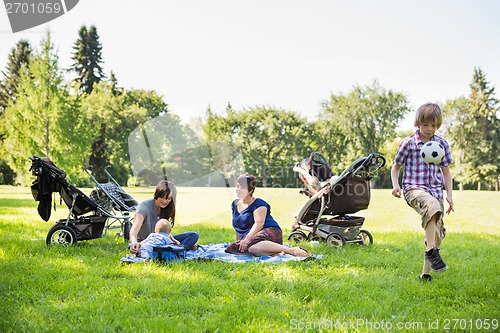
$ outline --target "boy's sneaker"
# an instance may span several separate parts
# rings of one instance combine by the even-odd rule
[[[432,276],[428,274],[421,274],[418,278],[423,282],[428,282],[432,281]]]
[[[425,252],[425,259],[426,263],[430,266],[431,270],[435,271],[436,272],[443,272],[447,270],[448,266],[445,264],[440,256],[438,248],[434,248],[430,250]]]

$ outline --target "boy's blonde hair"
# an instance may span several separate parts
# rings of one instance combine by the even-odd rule
[[[414,126],[417,127],[424,123],[431,123],[436,124],[438,129],[442,124],[442,112],[440,108],[437,104],[428,102],[424,104],[418,108],[416,114],[415,119]]]
[[[155,232],[164,232],[168,234],[170,234],[172,229],[170,222],[166,219],[161,219],[156,223],[155,228]]]

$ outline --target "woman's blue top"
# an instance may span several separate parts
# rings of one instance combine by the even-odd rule
[[[266,202],[260,198],[256,198],[248,207],[244,209],[239,213],[237,209],[237,204],[240,199],[235,199],[232,203],[232,223],[233,227],[241,240],[251,229],[255,222],[253,212],[260,207],[266,207],[267,211],[265,220],[263,228],[272,227],[276,227],[281,229],[278,224],[271,215],[270,205]]]

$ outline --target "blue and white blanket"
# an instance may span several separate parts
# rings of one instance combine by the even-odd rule
[[[291,261],[301,261],[315,259],[322,259],[323,256],[314,254],[309,257],[298,257],[287,254],[272,256],[264,256],[258,257],[244,254],[238,255],[227,253],[224,251],[230,243],[226,242],[227,243],[219,243],[203,245],[200,245],[196,251],[186,251],[186,260],[203,259],[218,260],[231,263],[244,263],[248,262],[271,263],[277,263]],[[137,257],[127,254],[127,256],[120,259],[121,263],[130,263],[147,261],[147,259]]]

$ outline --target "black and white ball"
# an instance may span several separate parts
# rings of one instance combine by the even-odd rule
[[[439,143],[435,141],[429,141],[422,146],[421,151],[420,153],[425,163],[436,165],[440,164],[442,161],[444,157],[445,152],[444,151],[444,147]]]

